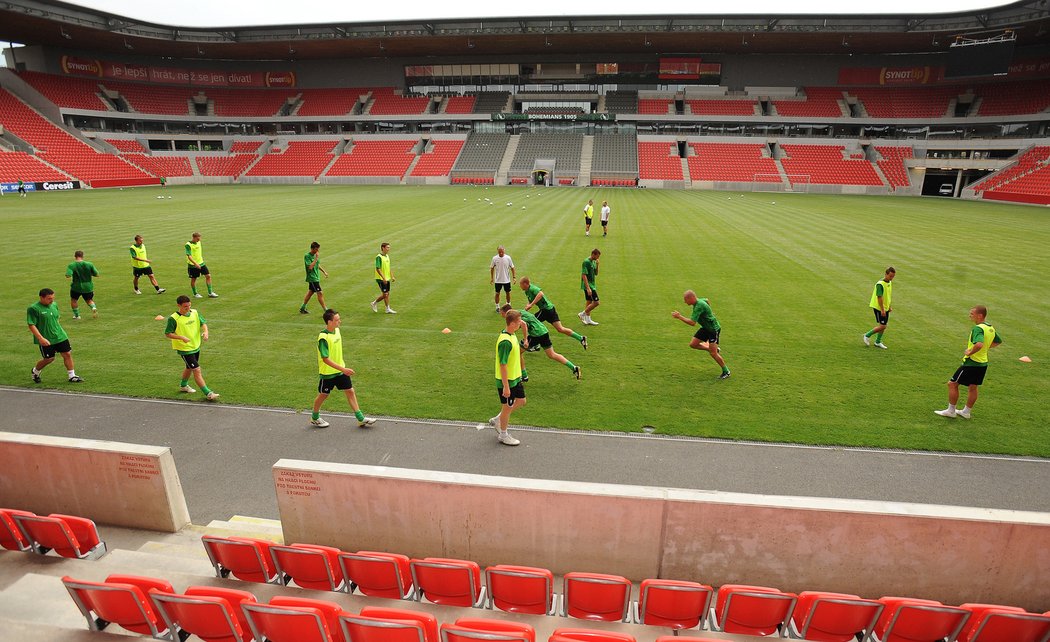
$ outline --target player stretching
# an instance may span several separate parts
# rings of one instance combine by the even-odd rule
[[[145,246],[143,237],[137,234],[134,238],[134,244],[130,246],[130,253],[132,261],[133,271],[133,289],[136,296],[141,294],[138,284],[140,276],[148,276],[149,280],[158,294],[164,293],[166,289],[159,286],[152,269],[151,262],[147,257],[147,251]]]
[[[697,297],[694,291],[688,289],[683,296],[684,303],[692,306],[691,318],[686,318],[676,310],[672,312],[672,316],[691,326],[700,326],[689,345],[692,349],[707,350],[722,370],[719,379],[726,379],[730,377],[731,373],[720,354],[719,344],[720,334],[720,325],[714,315],[707,299]]]
[[[885,276],[875,284],[870,301],[870,306],[874,312],[876,325],[861,337],[866,346],[871,345],[869,337],[875,336],[875,346],[882,349],[888,348],[882,341],[883,334],[887,327],[891,310],[892,282],[895,276],[895,270],[892,266],[885,269]]]
[[[531,283],[529,277],[522,277],[519,282],[519,287],[525,292],[528,302],[524,309],[528,311],[532,306],[538,306],[538,311],[535,315],[539,320],[550,324],[559,332],[580,342],[584,349],[588,349],[588,342],[586,336],[581,335],[563,326],[555,307],[545,296],[540,286]]]
[[[194,298],[202,298],[202,295],[198,293],[196,286],[197,277],[205,276],[206,284],[209,298],[218,298],[219,295],[213,291],[212,280],[210,272],[203,259],[201,241],[201,235],[198,231],[191,234],[191,241],[185,244],[185,251],[187,263],[187,270],[190,281],[191,288]]]
[[[318,386],[318,394],[313,404],[311,425],[320,428],[328,427],[330,423],[320,417],[319,412],[322,405],[334,388],[343,390],[358,422],[359,427],[368,427],[374,424],[376,420],[365,416],[359,406],[351,378],[355,374],[354,370],[346,367],[343,357],[340,327],[341,323],[340,315],[335,310],[327,309],[322,316],[326,326],[319,334],[316,347],[320,380]]]
[[[581,369],[565,357],[554,350],[552,344],[548,330],[536,316],[526,310],[519,310],[522,321],[526,327],[526,336],[522,346],[527,351],[535,351],[544,350],[548,358],[564,365],[570,370],[577,379],[581,378]],[[500,307],[500,313],[506,318],[507,312],[511,310],[512,306],[506,304]],[[524,365],[524,357],[522,357],[522,380],[528,382],[527,370]]]

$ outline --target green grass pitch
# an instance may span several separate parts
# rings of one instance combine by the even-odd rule
[[[370,414],[484,421],[498,410],[492,367],[495,338],[503,323],[494,311],[488,264],[498,244],[505,244],[519,272],[542,286],[567,325],[588,334],[591,349],[553,332],[554,348],[582,367],[582,380],[541,354],[529,354],[528,406],[513,417],[520,424],[634,432],[649,424],[660,434],[806,443],[1050,456],[1046,406],[1050,385],[1046,333],[1050,325],[1050,223],[1046,209],[944,199],[640,190],[359,186],[196,186],[38,194],[0,199],[6,273],[0,291],[5,306],[0,337],[0,384],[30,388],[29,368],[37,357],[23,314],[42,286],[54,288],[74,350],[81,391],[183,399],[177,388],[181,363],[154,317],[174,312],[176,295],[189,292],[182,247],[195,229],[203,233],[204,255],[221,298],[193,301],[209,321],[211,336],[202,353],[203,374],[225,403],[308,408],[316,392],[315,342],[322,316],[315,301],[308,317],[297,312],[305,291],[302,258],[312,240],[320,241],[327,303],[342,313],[345,352],[363,408]],[[985,304],[1005,343],[996,350],[972,420],[944,419],[932,413],[946,405],[946,380],[960,362],[974,304]],[[708,354],[687,348],[693,330],[670,316],[688,287],[709,298],[723,328],[721,346],[734,376],[723,382]],[[100,319],[71,320],[64,269],[79,248],[103,273],[96,285]],[[859,337],[874,324],[867,299],[887,264],[896,267],[893,313],[884,351],[864,347]],[[135,233],[143,234],[165,295],[132,293],[128,247]],[[580,264],[594,246],[602,250],[597,328],[581,325]],[[371,266],[381,240],[392,243],[394,315],[373,314],[367,304],[377,293]],[[583,235],[582,207],[587,198],[608,199],[613,210],[609,238]],[[43,387],[70,390],[59,360],[45,371]],[[325,409],[346,412],[345,399],[334,394]],[[289,419],[289,430],[306,430],[307,415]]]

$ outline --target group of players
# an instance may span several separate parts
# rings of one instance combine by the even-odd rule
[[[588,348],[588,338],[563,325],[555,307],[538,284],[525,275],[519,281],[512,259],[500,245],[490,264],[490,284],[494,285],[496,311],[504,318],[505,326],[497,338],[494,370],[501,411],[488,422],[496,428],[499,443],[513,447],[521,442],[508,432],[510,414],[527,403],[523,384],[529,380],[523,352],[544,351],[548,358],[567,367],[577,380],[581,378],[581,368],[554,350],[547,324]],[[326,305],[320,279],[329,276],[320,263],[320,243],[313,242],[304,257],[307,291],[299,312],[308,315],[308,303],[315,295],[324,312],[325,328],[319,333],[316,346],[319,376],[318,393],[313,404],[310,425],[321,428],[330,425],[319,414],[322,405],[333,389],[343,390],[361,428],[376,423],[361,411],[351,377],[356,373],[346,366],[343,355],[339,313]],[[1002,338],[986,320],[987,309],[978,305],[969,311],[973,324],[962,364],[949,380],[949,405],[937,415],[969,419],[987,368],[989,350],[1002,343]],[[201,344],[209,339],[207,320],[193,307],[191,298],[183,294],[176,299],[178,310],[168,317],[164,333],[185,364],[179,388],[184,393],[197,392],[189,384],[191,377],[209,401],[220,396],[206,385],[200,365]],[[68,335],[61,326],[54,291],[46,287],[39,292],[39,300],[27,308],[27,324],[42,357],[31,370],[32,381],[41,383],[41,371],[61,354],[71,384],[84,381],[76,374]],[[721,328],[708,300],[687,289],[682,300],[693,308],[689,316],[673,310],[672,317],[690,326],[699,326],[689,345],[694,349],[707,351],[721,369],[720,380],[732,375],[720,351]],[[80,298],[89,306],[93,317],[97,318],[93,279],[100,275],[93,263],[84,259],[84,251],[77,250],[65,273],[71,281],[70,298],[73,320],[80,320]],[[863,344],[888,350],[882,339],[889,323],[895,268],[889,267],[873,289],[870,302],[877,324],[862,336]],[[600,304],[597,283],[601,252],[597,247],[581,265],[580,286],[584,296],[584,309],[577,314],[584,325],[599,325],[590,315]],[[196,285],[198,278],[204,275],[209,298],[219,298],[203,256],[200,232],[194,232],[184,247],[192,297],[203,298]],[[375,278],[380,295],[369,303],[374,313],[383,301],[386,314],[397,314],[390,304],[391,284],[396,281],[391,268],[389,243],[383,242],[374,260]],[[130,248],[134,294],[140,295],[139,278],[147,277],[158,295],[165,292],[155,277],[142,235],[136,235]],[[510,305],[511,287],[516,283],[525,294],[527,304],[519,310]],[[593,213],[593,199],[584,207],[585,235],[589,235]],[[601,209],[603,236],[607,236],[610,209],[606,200]],[[969,388],[965,406],[958,407],[960,385]],[[500,291],[505,293],[506,303],[500,306]]]

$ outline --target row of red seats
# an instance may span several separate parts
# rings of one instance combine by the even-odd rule
[[[96,559],[106,553],[106,546],[100,537],[95,524],[92,520],[81,517],[59,514],[53,514],[42,516],[29,511],[0,508],[0,547],[13,551],[21,551],[44,554],[52,550],[60,556],[75,559]]]
[[[636,185],[636,179],[591,179],[591,186],[617,186],[632,187]]]
[[[0,182],[16,182],[20,180],[27,182],[60,181],[68,181],[69,177],[41,161],[35,157],[23,152],[12,152],[0,151]]]
[[[488,185],[494,184],[494,178],[486,176],[487,177],[455,177],[451,178],[451,184],[490,184]]]
[[[220,538],[207,536],[202,540],[218,576],[234,575],[242,580],[296,585],[307,589],[354,592],[373,597],[421,600],[448,606],[484,608],[533,615],[560,615],[589,621],[632,622],[675,629],[699,629],[764,636],[780,634],[826,642],[847,642],[864,634],[884,642],[932,642],[957,639],[967,642],[1044,642],[1050,633],[1050,616],[1026,613],[1022,608],[972,603],[953,608],[931,600],[895,597],[872,600],[849,594],[806,591],[797,595],[766,586],[724,585],[716,591],[710,586],[688,581],[643,579],[637,602],[632,602],[632,582],[621,576],[593,573],[567,573],[563,579],[563,595],[554,594],[554,575],[547,569],[509,565],[490,566],[484,570],[484,584],[479,564],[471,561],[445,558],[410,559],[404,555],[367,551],[348,553],[332,547],[298,544],[286,546],[251,538]]]
[[[334,602],[306,598],[278,596],[263,604],[250,592],[206,586],[192,586],[180,595],[166,580],[130,575],[111,575],[103,582],[77,580],[67,576],[61,580],[87,621],[89,630],[103,630],[112,623],[132,632],[168,640],[185,640],[192,634],[208,642],[435,642],[536,642],[536,631],[530,624],[496,619],[459,618],[453,623],[439,623],[433,615],[415,610],[380,607],[365,607],[357,614],[346,611]],[[587,629],[559,628],[549,637],[549,642],[635,642],[635,638],[628,634]],[[679,639],[667,635],[656,642],[668,642]]]

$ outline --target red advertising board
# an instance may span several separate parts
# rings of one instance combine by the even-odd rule
[[[271,87],[290,88],[296,85],[295,73],[290,71],[234,71],[206,70],[151,66],[110,61],[102,61],[71,56],[62,56],[61,63],[63,72],[68,75],[89,76],[125,81],[135,81],[161,84],[186,85],[208,87]]]
[[[658,78],[668,80],[697,80],[700,76],[701,58],[665,58],[660,58]]]
[[[944,67],[918,66],[912,67],[889,67],[843,68],[839,70],[838,85],[873,85],[896,86],[921,85],[939,82],[943,77]]]

